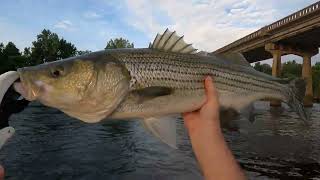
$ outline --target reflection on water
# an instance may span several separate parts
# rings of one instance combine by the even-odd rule
[[[194,157],[191,146],[181,119],[177,119],[178,125],[178,150],[171,149],[154,138],[146,132],[138,121],[107,121],[96,124],[85,124],[73,119],[54,109],[44,107],[37,104],[32,104],[21,113],[13,116],[10,121],[11,125],[16,128],[16,134],[0,152],[0,159],[6,169],[7,179],[203,179]],[[286,107],[270,109],[267,102],[256,102],[253,110],[254,119],[246,114],[242,114],[233,121],[227,123],[232,125],[224,132],[227,140],[236,157],[251,179],[303,179],[320,177],[320,142],[319,138],[320,132],[320,105],[316,104],[309,112],[312,121],[310,126],[305,126],[293,111]]]

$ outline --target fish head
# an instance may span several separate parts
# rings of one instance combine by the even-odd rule
[[[69,105],[81,99],[81,96],[83,96],[84,90],[89,82],[93,74],[93,69],[92,64],[84,61],[79,61],[75,60],[73,61],[66,61],[47,63],[36,66],[21,68],[17,70],[19,74],[21,83],[15,83],[15,89],[23,96],[30,101],[34,100],[38,100],[42,102],[47,105],[56,104],[63,105],[61,104]]]
[[[83,59],[74,57],[75,58],[47,63],[36,66],[17,69],[21,80],[13,85],[15,90],[21,94],[24,98],[31,101],[34,100],[40,101],[42,104],[59,109],[69,115],[77,118],[86,122],[97,122],[104,118],[114,110],[128,91],[129,83],[127,74],[123,74],[123,67],[113,61],[97,59]]]

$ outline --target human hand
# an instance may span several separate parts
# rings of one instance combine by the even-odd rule
[[[188,130],[191,134],[198,130],[209,129],[211,130],[209,131],[221,131],[220,129],[219,110],[218,93],[213,83],[212,77],[208,76],[205,80],[206,102],[204,103],[200,109],[192,112],[188,112],[183,114],[183,118],[186,126]],[[206,127],[209,126],[209,128]]]
[[[242,180],[246,179],[241,169],[234,158],[225,141],[220,127],[219,110],[218,94],[210,77],[205,78],[206,101],[199,110],[192,112],[184,113],[183,116],[186,128],[187,127],[193,149],[203,173],[206,180],[217,179],[225,180],[236,179]]]

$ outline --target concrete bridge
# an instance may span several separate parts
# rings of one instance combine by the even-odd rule
[[[215,54],[222,54],[230,52],[239,52],[243,54],[250,63],[265,60],[273,57],[272,72],[272,76],[280,76],[281,72],[281,56],[291,54],[297,55],[303,57],[303,62],[302,77],[307,80],[306,95],[304,101],[305,106],[312,106],[313,95],[312,80],[311,57],[318,54],[320,45],[320,1],[319,1],[301,10],[275,22],[260,29],[232,43],[213,52]],[[276,101],[272,101],[270,105],[281,105]]]

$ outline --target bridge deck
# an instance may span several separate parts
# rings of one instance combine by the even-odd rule
[[[265,45],[268,43],[275,43],[288,44],[303,48],[311,48],[320,47],[320,1],[282,19],[262,28],[257,31],[250,34],[228,45],[217,50],[213,53],[217,54],[231,52],[242,52],[249,62],[254,62],[272,58],[272,55],[265,50]]]

